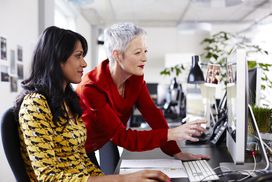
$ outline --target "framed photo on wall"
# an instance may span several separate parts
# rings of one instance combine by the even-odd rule
[[[23,64],[17,64],[17,69],[18,79],[24,79],[24,68]]]
[[[0,37],[0,59],[3,60],[7,60],[7,42],[6,38],[2,37]]]
[[[23,61],[23,51],[22,46],[18,45],[17,48],[17,60],[21,62]]]
[[[1,73],[1,82],[9,82],[9,81],[8,66],[1,65],[0,69]]]
[[[10,78],[10,88],[11,92],[17,92],[18,90],[17,78],[12,76]]]
[[[17,70],[16,65],[17,67],[15,56],[15,50],[10,50],[10,74],[15,76],[16,74],[17,76]]]

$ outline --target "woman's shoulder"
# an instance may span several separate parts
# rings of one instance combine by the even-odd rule
[[[33,99],[46,100],[46,98],[43,94],[35,92],[31,92],[31,93],[26,94],[24,98],[24,100]]]
[[[31,93],[27,93],[24,98],[19,111],[19,115],[22,114],[32,114],[36,116],[40,116],[41,112],[43,114],[50,114],[46,116],[48,117],[46,118],[51,118],[51,111],[48,104],[46,97],[43,94],[39,93],[33,92]],[[38,112],[38,115],[33,113],[35,113]]]
[[[47,100],[45,96],[43,94],[35,92],[31,92],[33,93],[29,93],[25,95],[23,100],[23,104],[32,105],[47,105]]]

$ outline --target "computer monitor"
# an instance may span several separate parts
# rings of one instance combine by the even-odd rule
[[[146,83],[150,96],[154,102],[156,105],[157,103],[157,89],[158,83]]]
[[[148,90],[151,96],[152,95],[157,95],[157,89],[158,83],[146,83]]]
[[[246,156],[246,152],[248,141],[249,136],[248,129],[248,124],[251,125],[254,131],[254,137],[261,138],[259,134],[258,128],[253,114],[249,107],[249,103],[248,92],[249,88],[248,83],[248,73],[246,53],[245,50],[239,49],[229,56],[227,60],[227,82],[226,86],[227,110],[227,121],[226,144],[227,148],[233,159],[233,163],[223,163],[219,165],[235,170],[252,170],[254,165],[253,163],[248,163]],[[263,166],[259,162],[259,169],[262,169]],[[262,142],[259,142],[262,146],[258,146],[263,149]]]
[[[227,79],[226,90],[227,96],[226,94],[227,102],[227,118],[228,124],[226,138],[226,144],[235,164],[239,164],[244,163],[245,157],[246,140],[247,128],[247,122],[248,112],[247,108],[248,102],[248,74],[247,67],[246,54],[244,50],[237,50],[230,55],[227,60]]]

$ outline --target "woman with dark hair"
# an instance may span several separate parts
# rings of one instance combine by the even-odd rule
[[[19,129],[22,155],[31,181],[103,181],[107,180],[126,181],[130,180],[141,181],[149,179],[156,181],[168,181],[168,177],[160,171],[145,171],[124,175],[118,175],[104,176],[101,170],[94,165],[89,159],[85,151],[84,146],[86,139],[86,131],[85,126],[81,118],[82,111],[79,105],[79,99],[69,83],[80,83],[83,72],[83,68],[87,65],[84,58],[87,52],[87,43],[84,37],[77,33],[69,30],[61,29],[53,26],[46,29],[41,36],[38,42],[33,59],[30,77],[22,82],[23,91],[18,98],[15,110],[17,114],[19,123]]]

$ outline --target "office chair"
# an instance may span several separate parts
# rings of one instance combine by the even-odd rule
[[[120,158],[119,152],[117,146],[113,143],[110,141],[109,141],[100,149],[99,150],[100,163],[100,167],[103,172],[108,175],[109,174],[114,174],[115,170],[116,167]]]
[[[21,155],[20,146],[20,142],[18,128],[18,124],[16,120],[13,112],[13,108],[9,108],[4,114],[2,118],[1,125],[1,134],[4,151],[9,164],[15,177],[18,182],[29,182],[30,180],[26,172],[24,162]]]

